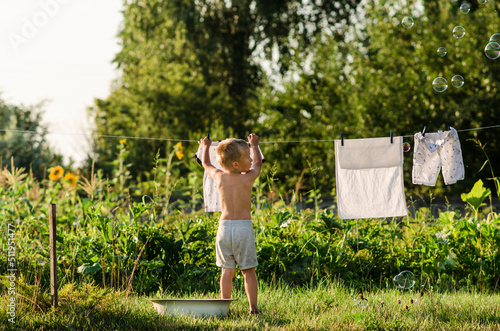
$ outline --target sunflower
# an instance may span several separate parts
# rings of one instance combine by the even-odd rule
[[[182,146],[182,142],[178,142],[176,145],[176,151],[175,153],[178,159],[181,160],[183,157],[184,156],[183,151],[184,147]]]
[[[60,166],[58,164],[58,166],[50,168],[49,171],[50,171],[49,178],[50,179],[55,181],[59,179],[63,176],[64,172],[64,169]]]
[[[75,174],[71,173],[68,172],[64,177],[63,180],[64,181],[68,183],[69,183],[70,188],[75,188],[77,184],[77,176]]]

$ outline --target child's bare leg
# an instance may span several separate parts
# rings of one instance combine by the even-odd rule
[[[220,278],[221,298],[224,299],[230,299],[233,285],[233,281],[232,281],[236,271],[236,269],[234,269],[222,268],[221,279]]]
[[[258,310],[257,303],[258,287],[255,268],[249,268],[251,269],[242,270],[242,272],[244,277],[245,289],[249,303],[251,312],[252,311],[256,311]]]

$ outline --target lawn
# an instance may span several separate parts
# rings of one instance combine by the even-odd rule
[[[17,307],[15,324],[4,323],[2,329],[35,330],[434,330],[500,330],[500,295],[465,291],[439,293],[431,289],[422,292],[396,289],[383,290],[373,289],[363,293],[364,300],[360,300],[360,292],[336,282],[325,282],[312,288],[296,288],[283,285],[272,286],[260,284],[259,301],[262,312],[260,316],[249,316],[247,303],[244,291],[235,287],[234,298],[239,299],[232,303],[229,314],[223,318],[196,318],[188,315],[176,316],[159,316],[146,297],[103,289],[90,285],[85,285],[76,290],[70,283],[61,289],[58,309],[51,308],[48,294],[37,294],[36,302],[30,298],[21,298],[21,304]],[[218,293],[194,293],[181,295],[167,294],[154,295],[150,297],[181,298],[216,298]],[[2,319],[7,320],[5,308],[1,313]],[[2,297],[2,306],[6,307],[6,297]]]

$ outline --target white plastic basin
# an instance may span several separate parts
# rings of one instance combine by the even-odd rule
[[[197,317],[226,316],[229,311],[229,307],[231,302],[238,299],[147,299],[152,302],[154,307],[160,315],[164,315],[166,313],[169,315],[175,315],[190,314]]]

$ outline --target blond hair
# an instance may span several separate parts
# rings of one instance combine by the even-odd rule
[[[232,163],[239,160],[243,154],[245,149],[249,149],[249,143],[241,139],[229,138],[220,142],[217,148],[217,155],[218,161],[224,169],[229,170],[233,169]]]

